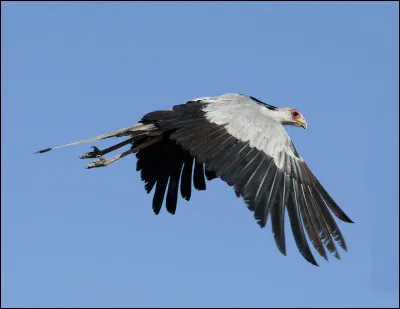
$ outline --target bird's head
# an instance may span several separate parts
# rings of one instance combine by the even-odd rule
[[[303,116],[297,109],[288,107],[284,107],[286,108],[281,108],[277,109],[279,116],[278,116],[281,123],[284,125],[300,126],[306,129],[307,127],[307,123]]]

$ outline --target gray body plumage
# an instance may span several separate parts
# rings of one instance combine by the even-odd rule
[[[352,222],[321,185],[297,152],[283,125],[296,125],[306,128],[307,124],[301,114],[295,109],[273,107],[254,98],[238,94],[225,94],[220,96],[195,98],[184,104],[174,106],[172,110],[157,111],[146,114],[137,125],[85,140],[39,151],[41,153],[56,148],[113,137],[129,137],[125,141],[101,151],[94,146],[94,151],[84,154],[81,159],[100,158],[87,166],[91,168],[105,166],[131,153],[135,153],[138,159],[137,166],[148,194],[155,188],[153,200],[153,211],[158,214],[165,198],[166,209],[171,213],[175,213],[179,189],[184,199],[190,200],[192,184],[196,190],[206,190],[206,180],[220,178],[233,188],[238,197],[242,197],[261,227],[265,227],[268,217],[271,217],[272,229],[277,246],[282,253],[286,254],[284,227],[284,214],[287,210],[294,237],[299,250],[306,260],[313,264],[317,265],[309,247],[305,232],[320,255],[327,259],[326,249],[339,258],[335,242],[346,250],[345,241],[331,213],[346,222]],[[110,159],[104,159],[102,155],[126,145],[131,145],[131,149]]]
[[[225,94],[220,96],[212,98],[200,98],[200,102],[209,103],[203,110],[206,112],[206,118],[211,122],[220,125],[224,125],[228,133],[242,141],[249,142],[249,146],[264,152],[273,158],[278,167],[282,167],[285,153],[295,159],[295,156],[290,138],[281,123],[274,119],[274,115],[278,111],[273,111],[258,104],[253,100],[246,96],[238,94]]]

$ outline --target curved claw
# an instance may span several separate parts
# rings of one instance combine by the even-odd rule
[[[79,157],[80,159],[84,159],[93,158],[92,153],[90,152],[88,153],[87,153]]]
[[[94,146],[89,147],[93,149],[93,151],[87,153],[81,156],[80,155],[80,159],[97,158],[99,158],[101,156],[101,152],[98,147]]]
[[[87,169],[91,169],[92,168],[105,166],[110,162],[106,161],[107,160],[102,157],[100,157],[99,160],[95,161],[91,163],[87,166]]]

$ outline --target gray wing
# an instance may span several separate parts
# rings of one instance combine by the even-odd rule
[[[207,97],[195,99],[185,104],[176,106],[163,121],[158,115],[152,119],[151,113],[145,116],[143,122],[149,121],[166,131],[174,132],[169,136],[179,144],[200,162],[205,164],[206,171],[210,171],[234,188],[237,195],[242,196],[249,209],[254,212],[254,216],[260,226],[264,227],[269,216],[271,216],[273,234],[279,250],[285,255],[284,212],[287,210],[294,238],[301,254],[311,263],[317,265],[309,247],[304,228],[317,251],[327,260],[325,247],[339,259],[339,254],[335,245],[335,240],[346,251],[345,241],[329,209],[340,219],[347,222],[351,221],[324,189],[298,154],[290,138],[282,125],[269,117],[267,109],[246,96],[234,94],[227,94],[217,97]]]

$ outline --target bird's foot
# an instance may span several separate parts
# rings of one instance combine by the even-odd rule
[[[102,151],[101,151],[95,146],[90,147],[94,149],[94,150],[90,152],[83,154],[85,155],[80,156],[80,159],[96,158],[100,158],[101,156]]]
[[[106,166],[115,161],[115,158],[106,159],[103,157],[99,156],[97,160],[91,163],[87,166],[87,169],[89,169],[97,167],[101,167]]]

